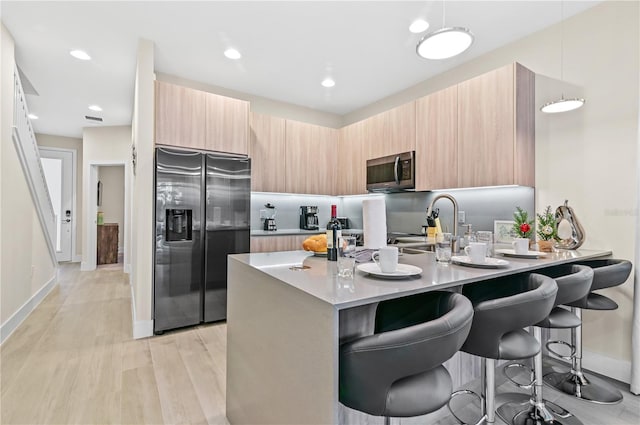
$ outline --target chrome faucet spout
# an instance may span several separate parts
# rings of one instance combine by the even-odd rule
[[[427,209],[427,216],[430,216],[433,210],[433,206],[438,200],[444,198],[449,200],[452,202],[454,211],[453,212],[453,229],[452,252],[457,254],[459,251],[458,238],[457,240],[458,230],[458,204],[456,200],[453,196],[449,194],[444,193],[435,196],[432,200],[430,204]]]

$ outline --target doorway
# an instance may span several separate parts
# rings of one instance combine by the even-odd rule
[[[97,167],[97,176],[98,180],[97,187],[97,242],[96,250],[97,266],[101,266],[117,264],[121,267],[123,266],[124,241],[125,187],[125,174],[124,165],[102,165]]]
[[[84,209],[85,213],[83,231],[84,236],[82,271],[96,270],[98,263],[98,227],[103,226],[98,224],[98,212],[102,212],[101,217],[102,223],[118,223],[118,238],[117,245],[119,249],[120,262],[111,263],[123,268],[125,273],[129,273],[130,265],[129,253],[130,239],[130,228],[131,218],[130,203],[131,169],[127,161],[110,161],[88,161],[85,166],[85,186]],[[119,218],[105,209],[117,204],[116,209],[123,217]],[[108,200],[112,194],[119,199],[124,199],[122,209],[119,205],[121,201],[112,202]],[[111,172],[117,174],[118,178],[115,183],[107,176],[105,180],[105,170],[107,175]],[[124,186],[120,181],[124,175]],[[98,205],[98,198],[101,198],[101,205]],[[102,227],[101,232],[106,229]]]
[[[55,248],[57,262],[72,261],[75,255],[76,229],[76,198],[76,154],[75,150],[52,148],[40,148],[41,164],[55,215],[56,225],[56,236],[53,242]]]

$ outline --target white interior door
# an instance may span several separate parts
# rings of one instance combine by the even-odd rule
[[[72,261],[74,213],[73,206],[73,184],[74,178],[73,155],[72,151],[44,149],[40,150],[42,166],[56,217],[57,227],[55,244],[57,259],[59,261]]]

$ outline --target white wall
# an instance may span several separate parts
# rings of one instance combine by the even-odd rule
[[[131,278],[133,299],[134,339],[152,335],[153,330],[152,313],[154,230],[155,223],[154,214],[154,141],[154,47],[152,42],[141,39],[138,45],[134,97],[134,111],[132,121],[132,132],[133,144],[137,153],[137,165],[133,183],[132,201],[133,221],[132,249]]]
[[[95,243],[97,206],[91,201],[95,198],[96,187],[91,184],[90,171],[92,166],[96,167],[100,165],[119,165],[124,164],[126,174],[131,172],[131,126],[115,126],[111,127],[88,127],[83,130],[83,213],[84,218],[83,225],[82,270],[89,270],[95,267],[96,250],[91,248]],[[130,245],[131,211],[125,208],[123,241],[125,252],[125,272],[128,267],[128,249]],[[124,184],[124,190],[125,204],[130,197],[131,189]]]
[[[612,249],[615,257],[633,260],[637,193],[636,180],[636,163],[638,144],[639,52],[639,2],[607,1],[565,21],[564,36],[564,81],[580,87],[580,93],[564,92],[565,96],[583,93],[588,103],[580,110],[555,116],[538,113],[536,117],[536,195],[538,212],[548,204],[554,208],[568,198],[588,235],[584,248]],[[494,51],[452,70],[346,116],[346,125],[509,63],[517,61],[538,74],[559,79],[560,25],[555,25]],[[602,355],[626,369],[631,356],[632,278],[624,286],[603,291],[621,306],[618,310],[610,312],[585,312],[584,350]],[[607,362],[593,363],[588,352],[585,357],[586,366],[613,376],[611,371],[604,370]],[[548,87],[538,87],[538,93],[548,91]],[[546,84],[545,78],[537,78],[535,82]],[[539,107],[543,99],[537,99]]]
[[[98,207],[98,211],[102,211],[104,215],[104,223],[118,223],[118,249],[120,253],[124,247],[124,229],[125,173],[124,166],[100,166],[98,169],[98,178],[102,183],[103,187],[102,198],[102,205]]]
[[[77,171],[76,182],[76,192],[75,219],[77,224],[76,233],[76,256],[81,256],[82,252],[82,228],[83,216],[82,211],[83,199],[82,195],[83,161],[83,148],[82,139],[60,136],[41,134],[36,134],[38,146],[43,147],[48,147],[70,149],[76,150]]]
[[[0,321],[2,325],[0,335],[4,339],[35,306],[31,301],[42,295],[44,290],[53,287],[47,284],[55,281],[56,265],[50,256],[30,192],[12,140],[13,106],[13,87],[14,53],[15,45],[11,35],[1,23],[1,33],[0,64],[0,199]]]

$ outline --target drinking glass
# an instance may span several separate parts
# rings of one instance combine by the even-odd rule
[[[490,231],[477,231],[476,234],[476,241],[479,242],[485,243],[487,246],[487,251],[486,256],[489,257],[493,257],[493,233]]]
[[[452,237],[452,233],[443,233],[436,236],[436,261],[440,263],[447,264],[451,262]]]
[[[338,276],[344,278],[353,278],[354,275],[356,255],[356,237],[352,236],[344,236],[339,238],[338,247],[338,256],[337,260]]]

